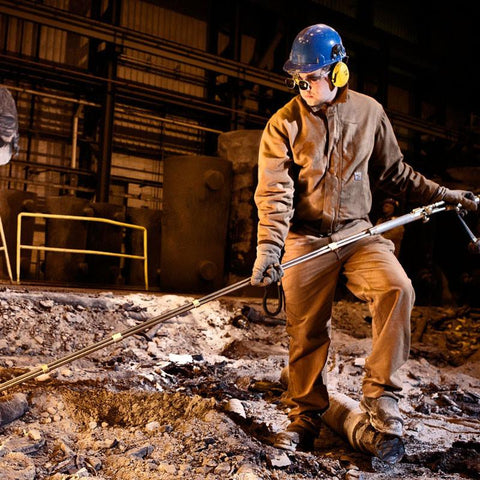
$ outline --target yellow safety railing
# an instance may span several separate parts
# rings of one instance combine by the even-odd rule
[[[18,214],[17,229],[17,266],[16,264],[17,283],[20,283],[20,259],[21,249],[56,252],[71,253],[78,253],[100,255],[143,260],[144,267],[145,289],[148,290],[148,265],[147,242],[147,228],[140,226],[103,218],[41,213],[31,213],[23,212]],[[143,255],[136,255],[103,251],[77,249],[73,249],[60,247],[54,247],[27,245],[21,245],[21,233],[22,219],[25,217],[44,218],[95,222],[104,223],[143,231]]]
[[[13,279],[9,257],[6,240],[3,225],[1,218],[0,219],[0,233],[1,237],[2,245],[0,248],[0,250],[4,250],[5,254],[6,265],[7,267],[9,277],[11,282],[13,283]]]

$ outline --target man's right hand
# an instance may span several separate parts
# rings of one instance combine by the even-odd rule
[[[446,189],[442,199],[447,203],[456,205],[459,204],[463,206],[467,210],[474,211],[478,209],[478,197],[475,196],[475,194],[469,191],[459,190],[454,190]]]
[[[279,281],[282,277],[284,273],[280,263],[281,250],[278,246],[270,244],[261,244],[257,246],[257,255],[254,264],[250,281],[253,286],[266,286]]]

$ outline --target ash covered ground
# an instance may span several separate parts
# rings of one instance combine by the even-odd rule
[[[322,479],[472,479],[480,477],[480,310],[468,308],[415,307],[412,320],[413,349],[409,362],[401,370],[404,386],[400,407],[406,420],[404,458],[394,466],[352,449],[344,439],[325,426],[312,452],[285,452],[271,447],[272,436],[289,422],[280,402],[283,391],[279,373],[286,364],[288,342],[281,312],[274,320],[262,317],[261,300],[229,297],[210,302],[22,384],[9,389],[5,394],[24,393],[29,401],[26,414],[0,428],[0,476],[1,480],[66,479],[90,478],[120,480],[189,479],[193,480]],[[0,379],[2,383],[43,364],[47,364],[192,301],[193,297],[151,293],[88,292],[76,290],[31,289],[7,286],[0,291]],[[329,362],[329,388],[359,400],[364,360],[370,349],[370,315],[366,304],[341,299],[335,303],[331,354]],[[249,319],[237,316],[241,309],[250,307],[260,314]]]

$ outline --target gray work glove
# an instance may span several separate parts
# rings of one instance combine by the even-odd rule
[[[279,281],[284,273],[280,263],[281,250],[278,246],[270,244],[261,244],[257,246],[257,255],[254,264],[250,281],[253,286],[266,286]]]
[[[467,210],[473,211],[477,210],[478,206],[478,202],[477,197],[472,192],[461,190],[454,190],[446,189],[442,199],[445,203],[457,205],[460,204]]]

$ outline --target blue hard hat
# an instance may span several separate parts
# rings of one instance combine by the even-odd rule
[[[332,28],[324,24],[316,24],[302,30],[296,37],[293,43],[289,58],[282,68],[287,72],[308,73],[338,62],[346,57],[346,52],[339,34]]]

